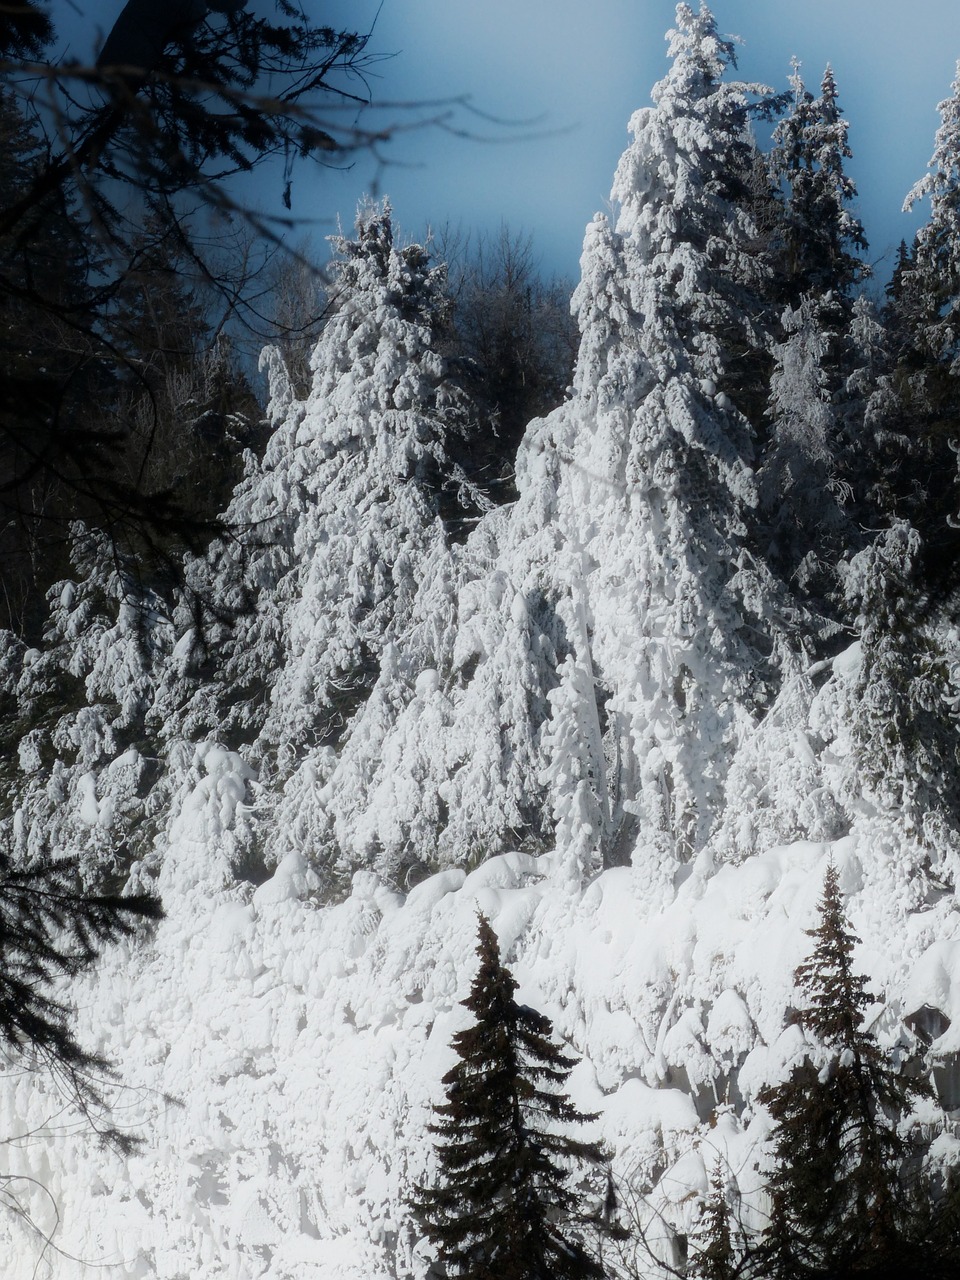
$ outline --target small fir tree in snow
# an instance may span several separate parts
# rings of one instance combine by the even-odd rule
[[[475,1280],[602,1280],[604,1271],[582,1242],[587,1221],[582,1192],[574,1185],[575,1170],[600,1168],[606,1159],[598,1145],[572,1137],[569,1128],[597,1118],[578,1111],[561,1090],[576,1060],[556,1048],[549,1019],[514,1000],[517,982],[501,961],[497,939],[488,921],[480,915],[478,933],[479,968],[464,1006],[474,1015],[475,1024],[453,1037],[458,1062],[444,1077],[448,1100],[435,1108],[436,1122],[429,1128],[437,1140],[438,1179],[434,1185],[417,1189],[413,1211],[448,1274]]]
[[[815,949],[795,974],[804,1002],[795,1018],[810,1042],[810,1052],[786,1082],[759,1095],[774,1120],[772,1143],[774,1164],[768,1185],[771,1200],[770,1221],[757,1247],[762,1275],[784,1280],[806,1276],[895,1275],[910,1255],[910,1233],[923,1218],[921,1181],[917,1175],[913,1186],[905,1163],[913,1152],[903,1126],[916,1100],[931,1093],[927,1077],[900,1073],[862,1023],[871,999],[866,990],[867,979],[853,970],[853,949],[859,940],[847,925],[836,866],[831,864],[825,876],[818,926],[809,932]]]
[[[711,1172],[709,1189],[703,1205],[702,1213],[689,1241],[689,1260],[687,1274],[700,1280],[733,1280],[743,1273],[740,1263],[743,1251],[730,1202],[729,1180],[722,1162],[718,1157]]]

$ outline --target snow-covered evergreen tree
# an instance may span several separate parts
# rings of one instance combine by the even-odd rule
[[[958,62],[956,78],[951,87],[951,96],[938,104],[941,120],[927,174],[915,184],[906,198],[904,209],[909,210],[922,199],[930,199],[930,218],[917,234],[909,272],[904,275],[903,284],[910,277],[909,289],[915,306],[922,306],[924,314],[921,323],[922,335],[929,352],[936,360],[954,364],[960,355],[960,66]]]
[[[794,307],[807,295],[848,299],[854,287],[871,273],[862,256],[868,247],[861,223],[850,208],[857,195],[855,185],[845,171],[845,162],[853,157],[847,138],[849,126],[840,109],[836,82],[829,64],[824,73],[819,97],[814,97],[803,83],[798,62],[794,61],[790,82],[793,100],[787,115],[775,128],[770,159],[771,172],[785,187],[782,219],[774,243],[777,294]]]
[[[955,884],[960,873],[960,747],[958,743],[957,709],[960,704],[960,662],[955,631],[924,618],[920,580],[921,540],[915,529],[899,521],[845,567],[847,597],[857,613],[863,657],[855,679],[846,689],[842,711],[855,744],[847,760],[843,794],[856,807],[864,795],[884,813],[898,818],[908,836],[923,845],[936,872]]]
[[[411,869],[474,865],[511,847],[540,852],[548,845],[550,820],[541,775],[544,766],[539,733],[549,714],[548,693],[556,682],[555,615],[549,600],[534,588],[526,590],[499,567],[477,577],[477,563],[470,561],[429,575],[424,587],[424,607],[433,610],[432,623],[445,622],[444,634],[425,635],[422,623],[411,628],[390,655],[367,702],[357,716],[319,799],[324,843],[345,866],[369,863],[391,882],[407,883]]]
[[[939,104],[941,120],[927,174],[913,187],[904,204],[907,211],[923,200],[929,200],[929,220],[918,230],[910,257],[901,259],[889,297],[889,319],[897,357],[895,376],[899,412],[911,438],[911,456],[900,467],[898,513],[915,525],[928,545],[943,547],[931,578],[944,579],[950,589],[957,581],[950,568],[955,559],[955,536],[945,532],[958,506],[955,461],[952,449],[960,406],[960,63],[950,96]]]
[[[557,662],[569,650],[568,628],[560,606],[570,588],[557,582],[555,557],[562,542],[557,516],[558,464],[554,454],[527,444],[518,463],[519,502],[511,508],[489,512],[462,547],[428,561],[410,620],[336,757],[327,757],[323,787],[293,801],[301,814],[310,811],[323,848],[345,869],[369,863],[393,882],[407,883],[425,867],[470,866],[511,848],[539,852],[550,846],[551,816],[542,733],[550,712],[549,696],[557,681]]]
[[[782,317],[783,340],[774,346],[774,367],[771,375],[769,415],[772,424],[761,475],[761,493],[768,545],[765,555],[785,575],[796,579],[801,588],[824,587],[818,580],[822,564],[837,558],[845,543],[848,522],[841,507],[845,490],[838,472],[837,410],[834,402],[835,366],[830,358],[837,334],[829,328],[822,299],[805,296],[796,308],[787,308]]]
[[[559,683],[549,696],[552,717],[544,728],[544,754],[548,762],[545,773],[552,798],[555,841],[569,879],[576,885],[601,870],[604,838],[610,823],[606,775],[607,771],[593,673],[571,652],[558,670]]]
[[[604,707],[611,801],[647,878],[667,885],[675,866],[702,846],[721,808],[728,753],[776,685],[786,653],[782,592],[747,550],[746,519],[756,502],[752,426],[735,402],[745,354],[758,347],[763,264],[757,253],[756,229],[741,200],[754,164],[750,116],[769,100],[766,88],[722,79],[734,56],[733,44],[719,36],[712,13],[680,4],[670,42],[673,67],[653,91],[654,107],[638,111],[630,125],[635,139],[621,160],[613,188],[616,225],[599,216],[587,231],[581,284],[575,296],[583,335],[572,401],[557,413],[552,443],[562,466],[559,518],[568,544],[581,560],[592,676],[612,693]]]
[[[422,568],[422,584],[409,625],[397,642],[385,645],[376,682],[357,712],[338,751],[328,746],[310,751],[285,786],[277,808],[277,818],[291,846],[327,868],[327,874],[346,884],[357,868],[369,866],[387,883],[408,888],[419,876],[449,861],[438,851],[438,841],[449,817],[445,786],[450,767],[450,728],[456,691],[451,685],[452,652],[458,620],[456,591],[461,576],[456,560],[442,544]]]
[[[15,684],[16,728],[21,732],[15,766],[5,771],[4,827],[14,861],[31,865],[51,856],[75,858],[85,883],[122,886],[132,863],[147,852],[163,814],[165,791],[156,785],[161,774],[161,731],[154,705],[158,676],[173,640],[164,602],[140,581],[135,566],[121,559],[105,536],[77,524],[72,530],[72,554],[77,577],[57,584],[50,592],[50,613],[42,648],[22,652]]]
[[[903,466],[912,444],[901,414],[893,378],[895,341],[890,335],[889,310],[885,317],[872,299],[862,295],[855,300],[846,332],[846,351],[840,358],[840,368],[846,377],[839,394],[841,444],[838,459],[841,483],[850,487],[849,509],[863,527],[876,528],[889,520],[896,507]]]
[[[853,495],[842,460],[843,444],[837,407],[846,378],[842,362],[849,350],[847,335],[852,309],[851,292],[870,272],[860,255],[868,248],[862,227],[850,208],[857,192],[843,165],[852,156],[832,70],[827,66],[818,99],[805,88],[796,61],[790,81],[793,98],[790,112],[776,127],[770,161],[772,176],[783,186],[783,214],[771,244],[773,298],[786,304],[779,322],[779,342],[774,344],[768,415],[770,425],[762,460],[761,505],[770,561],[813,595],[821,608],[830,588],[829,567],[838,557],[852,530],[843,505]],[[855,442],[858,464],[861,439]]]
[[[334,308],[313,355],[313,386],[305,402],[293,396],[277,355],[266,355],[272,386],[271,412],[277,424],[262,463],[252,462],[226,517],[241,536],[220,550],[197,577],[217,611],[234,619],[226,637],[227,660],[215,676],[220,693],[201,682],[182,719],[184,733],[225,732],[233,745],[250,743],[264,782],[272,770],[285,779],[312,749],[335,745],[376,682],[384,651],[410,624],[421,579],[444,556],[447,540],[442,513],[469,510],[464,481],[447,457],[445,438],[469,425],[468,407],[435,348],[445,311],[443,267],[432,266],[422,246],[395,244],[390,206],[385,203],[360,208],[356,238],[334,237]]]

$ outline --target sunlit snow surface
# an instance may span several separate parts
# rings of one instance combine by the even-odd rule
[[[666,909],[649,916],[635,870],[612,869],[575,894],[547,857],[502,854],[468,875],[455,869],[430,877],[402,899],[361,871],[346,902],[321,908],[311,901],[310,872],[295,853],[260,888],[232,883],[224,856],[247,771],[237,756],[213,747],[205,752],[205,778],[183,801],[159,884],[168,914],[149,944],[117,946],[78,992],[81,1037],[119,1062],[125,1086],[117,1098],[117,1118],[145,1139],[140,1153],[126,1160],[100,1150],[41,1075],[8,1074],[0,1092],[6,1166],[37,1180],[6,1184],[48,1229],[55,1201],[61,1218],[36,1274],[70,1278],[95,1274],[168,1280],[347,1279],[424,1274],[403,1207],[412,1183],[430,1175],[430,1145],[424,1129],[452,1058],[448,1041],[468,1016],[459,1006],[473,976],[476,911],[489,915],[520,984],[519,998],[545,1011],[584,1059],[571,1078],[576,1103],[601,1114],[596,1129],[613,1151],[616,1171],[640,1184],[660,1170],[659,1195],[682,1221],[720,1152],[749,1190],[766,1120],[751,1103],[761,1085],[780,1078],[803,1049],[800,1032],[783,1024],[793,999],[792,972],[805,953],[828,857],[839,865],[852,923],[865,941],[855,957],[887,999],[878,1028],[888,1043],[903,1035],[900,1017],[929,1002],[960,1024],[960,915],[949,896],[919,911],[868,819],[860,832],[831,844],[795,843],[713,870],[708,854],[690,867]],[[38,1239],[8,1213],[1,1215],[5,1276],[30,1277],[42,1251]]]

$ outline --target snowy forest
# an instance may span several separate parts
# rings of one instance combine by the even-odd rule
[[[576,287],[542,278],[524,237],[405,236],[387,198],[368,199],[329,245],[283,256],[208,220],[229,198],[202,165],[370,144],[332,134],[307,112],[242,107],[261,60],[292,57],[279,30],[225,19],[235,39],[213,79],[236,115],[208,114],[193,94],[192,44],[135,76],[123,58],[95,74],[110,90],[66,160],[52,147],[70,113],[51,124],[7,71],[43,61],[47,19],[27,0],[2,18],[0,213],[0,1232],[4,1276],[149,1280],[847,1280],[960,1275],[960,73],[942,103],[929,168],[906,198],[926,219],[887,281],[873,276],[849,170],[848,122],[831,67],[809,84],[799,63],[781,88],[738,80],[734,44],[707,6],[677,5],[666,73],[633,116],[606,210],[587,226]],[[329,68],[362,57],[362,40],[297,27],[298,53]]]

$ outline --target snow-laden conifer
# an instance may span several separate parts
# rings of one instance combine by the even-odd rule
[[[774,364],[770,381],[770,434],[761,471],[760,483],[767,558],[780,572],[822,600],[830,585],[829,568],[849,542],[849,521],[844,511],[844,499],[850,494],[840,475],[839,411],[835,403],[839,381],[834,357],[840,336],[832,321],[842,325],[842,315],[835,308],[832,318],[820,297],[804,296],[796,308],[786,308],[781,318],[782,340],[773,346]]]
[[[14,861],[31,865],[52,856],[73,858],[86,884],[123,884],[132,862],[149,850],[168,797],[160,780],[162,735],[154,707],[158,679],[173,640],[164,602],[140,581],[136,566],[120,557],[104,535],[76,524],[72,531],[72,555],[77,577],[57,584],[49,592],[50,611],[42,648],[23,651],[15,684],[15,725],[21,733],[15,761],[6,772],[5,833]]]
[[[251,742],[265,780],[272,771],[286,779],[310,751],[339,743],[351,719],[376,684],[384,650],[409,627],[422,578],[445,554],[447,539],[441,511],[448,513],[467,488],[446,454],[445,438],[468,425],[467,407],[436,348],[445,311],[444,274],[421,246],[395,244],[390,207],[387,203],[360,207],[355,238],[334,237],[333,311],[312,357],[313,385],[305,402],[294,397],[276,356],[267,355],[272,387],[271,412],[277,424],[261,463],[252,462],[226,517],[238,539],[211,556],[206,574],[214,613],[233,618],[225,665],[214,677],[219,687],[220,725],[236,743]],[[210,694],[203,687],[193,698],[186,721],[200,730]]]
[[[960,704],[960,659],[954,630],[933,625],[924,617],[922,588],[920,584],[921,541],[917,531],[903,521],[894,524],[844,568],[847,599],[856,610],[862,657],[855,680],[845,688],[842,712],[853,740],[841,790],[854,811],[864,796],[903,825],[906,835],[924,846],[934,869],[954,883],[960,871],[960,749],[958,745],[957,709]]]
[[[554,452],[525,445],[517,470],[520,499],[513,508],[489,512],[462,548],[441,551],[425,565],[412,615],[335,758],[328,755],[325,782],[311,802],[322,844],[343,869],[369,863],[393,882],[406,883],[424,867],[471,866],[508,849],[542,850],[550,846],[550,804],[544,778],[543,728],[550,713],[549,696],[557,681],[558,654],[567,652],[567,629],[557,602],[569,588],[557,584],[554,558],[563,539],[556,520],[557,460]]]
[[[770,242],[773,299],[786,304],[779,318],[779,341],[771,343],[774,359],[767,411],[769,422],[761,469],[761,513],[768,544],[764,553],[785,577],[793,577],[822,610],[832,585],[829,571],[852,532],[844,508],[853,491],[844,474],[844,451],[838,402],[842,399],[846,372],[843,362],[852,354],[848,338],[852,309],[851,292],[870,272],[860,255],[868,248],[862,227],[851,208],[857,190],[845,171],[845,161],[852,157],[832,69],[827,66],[818,98],[805,89],[797,62],[793,62],[791,109],[775,130],[769,168],[782,187],[781,218]],[[861,439],[850,450],[859,457]]]
[[[850,488],[850,510],[864,527],[875,528],[894,511],[904,463],[912,443],[900,411],[894,377],[894,340],[889,331],[889,310],[885,316],[872,299],[862,295],[855,300],[846,331],[846,350],[839,362],[845,379],[838,395],[841,445],[838,458],[840,482]]]
[[[938,105],[941,120],[927,174],[916,183],[906,198],[904,208],[909,212],[920,200],[929,199],[929,218],[917,233],[910,270],[904,278],[914,308],[922,309],[921,327],[927,350],[936,359],[955,364],[960,353],[960,186],[960,66],[958,62],[956,77],[951,86],[951,95]]]
[[[736,402],[746,358],[760,343],[760,294],[764,276],[754,224],[743,202],[755,155],[749,117],[769,100],[765,87],[723,80],[734,54],[732,43],[721,38],[710,10],[680,5],[670,41],[671,71],[653,90],[654,106],[637,112],[630,124],[634,139],[620,162],[613,189],[616,225],[600,217],[588,229],[576,302],[583,334],[572,401],[555,414],[554,447],[560,467],[559,520],[568,545],[580,560],[593,678],[603,690],[611,808],[621,819],[611,841],[627,836],[651,881],[670,882],[673,867],[702,846],[720,810],[729,752],[774,689],[786,651],[782,596],[766,569],[747,550],[746,521],[757,500],[753,469],[753,427]]]
[[[710,846],[722,860],[736,860],[799,840],[828,841],[848,833],[851,817],[838,795],[834,777],[824,762],[825,749],[837,727],[831,718],[829,725],[819,723],[813,709],[820,688],[831,678],[831,663],[823,660],[789,676],[768,712],[739,748],[730,765],[724,810]]]
[[[327,866],[327,874],[345,884],[358,866],[370,866],[385,883],[407,888],[426,872],[446,863],[438,852],[438,840],[449,818],[444,788],[450,768],[450,735],[454,692],[450,686],[451,633],[455,630],[456,570],[445,548],[424,566],[423,607],[399,642],[385,645],[376,682],[355,717],[338,753],[329,747],[312,750],[287,783],[278,804],[278,818],[290,846]]]
[[[566,864],[565,871],[572,883],[578,884],[601,870],[603,841],[610,822],[605,760],[593,672],[571,652],[558,669],[559,683],[549,696],[551,716],[544,728],[545,779],[549,786],[552,803],[556,844]]]
[[[960,63],[950,96],[939,104],[941,120],[927,174],[911,189],[904,206],[908,211],[921,201],[929,201],[927,222],[918,229],[911,254],[902,254],[889,293],[888,320],[896,362],[894,382],[898,397],[897,418],[907,426],[909,452],[887,462],[898,495],[897,514],[915,525],[928,546],[940,554],[928,556],[928,580],[951,591],[955,583],[955,535],[947,531],[956,510],[955,423],[960,412],[960,129]]]

